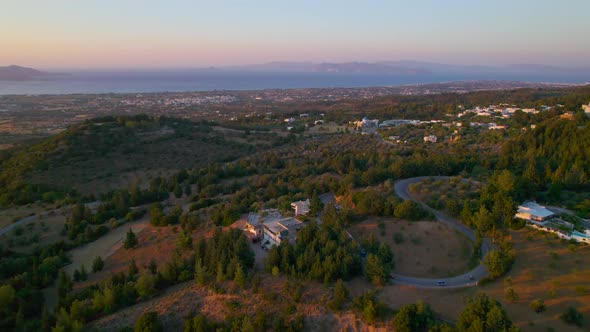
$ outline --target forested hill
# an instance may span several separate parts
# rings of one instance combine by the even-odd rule
[[[580,127],[573,121],[552,119],[539,125],[534,129],[506,142],[501,150],[499,167],[511,169],[521,176],[535,189],[545,189],[551,184],[557,184],[569,189],[590,189],[590,127],[586,126]]]
[[[40,199],[48,201],[62,198],[73,190],[90,195],[98,194],[130,184],[125,182],[127,178],[149,177],[160,173],[164,174],[181,169],[198,167],[214,162],[231,160],[253,152],[259,148],[281,143],[281,138],[268,133],[264,134],[248,134],[247,140],[244,133],[219,127],[206,122],[194,122],[175,118],[155,117],[143,115],[120,117],[106,117],[94,119],[70,127],[63,132],[33,145],[12,151],[0,164],[0,205],[23,204]]]

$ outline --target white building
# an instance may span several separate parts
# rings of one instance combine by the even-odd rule
[[[367,129],[374,128],[378,128],[379,124],[379,120],[376,119],[372,120],[371,120],[366,117],[365,117],[360,121],[356,121],[355,124],[357,127],[358,128]]]
[[[502,130],[507,129],[507,126],[503,125],[498,125],[495,123],[489,123],[489,125],[488,129],[491,130]]]
[[[310,201],[311,200],[307,199],[305,201],[301,200],[301,201],[292,202],[291,205],[295,212],[295,216],[308,214],[310,211]]]
[[[515,218],[517,218],[531,222],[541,223],[554,217],[556,215],[552,211],[548,210],[545,206],[543,206],[531,201],[524,203],[518,207],[517,213],[515,214]]]
[[[274,245],[278,246],[281,242],[288,241],[293,244],[296,238],[297,231],[301,228],[302,224],[299,220],[289,217],[285,218],[277,220],[273,220],[263,223],[263,239],[262,241],[263,245]]]
[[[386,120],[379,124],[379,127],[388,127],[392,126],[409,125],[416,125],[420,123],[420,121],[418,120],[398,119],[394,119],[390,120]]]
[[[423,141],[424,139],[424,142],[436,143],[437,141],[437,137],[434,135],[426,135],[428,136],[424,136]]]

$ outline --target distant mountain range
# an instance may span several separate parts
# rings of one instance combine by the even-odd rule
[[[100,71],[76,71],[71,76],[78,76],[86,72],[97,73],[138,76],[157,73],[172,74],[215,73],[305,73],[348,74],[352,77],[356,74],[368,76],[373,75],[383,77],[399,77],[425,81],[448,80],[479,80],[483,79],[523,81],[522,80],[542,81],[545,77],[551,81],[569,82],[571,77],[576,77],[575,81],[590,81],[590,67],[566,67],[532,64],[517,64],[500,66],[462,65],[455,65],[425,62],[403,60],[399,61],[324,63],[302,62],[273,62],[261,64],[196,68],[157,70],[159,69]],[[43,72],[35,69],[12,65],[13,66],[0,67],[0,81],[50,80],[57,77],[70,76],[69,74]]]
[[[588,73],[590,81],[590,67],[564,67],[534,64],[515,64],[502,66],[460,65],[454,65],[413,61],[403,60],[401,61],[362,62],[328,63],[296,62],[273,62],[262,64],[209,68],[206,70],[269,72],[333,73],[388,74],[420,75],[431,74],[464,73],[474,74],[483,73],[551,73],[555,74],[582,73]]]
[[[15,65],[9,65],[11,66],[0,67],[0,81],[24,81],[37,79],[48,78],[64,75],[65,74],[61,74],[49,73],[41,71],[31,68],[23,67]]]

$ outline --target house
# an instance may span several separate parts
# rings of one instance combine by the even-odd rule
[[[424,136],[423,140],[425,141],[423,142],[427,142],[436,143],[437,141],[437,137],[434,135],[426,135],[428,136]]]
[[[582,105],[582,108],[586,115],[589,116],[590,116],[590,103],[587,105]]]
[[[316,125],[320,124],[324,124],[324,120],[317,120],[313,123]]]
[[[288,123],[292,123],[296,121],[294,117],[293,119],[292,117],[290,118],[286,118],[285,117],[284,122]]]
[[[262,245],[268,248],[273,245],[279,245],[283,241],[289,241],[289,243],[294,243],[297,235],[297,231],[304,225],[296,218],[283,216],[278,209],[266,209],[249,213],[246,223],[243,229],[250,238],[254,241],[262,238]]]
[[[245,226],[244,227],[244,231],[249,235],[251,239],[255,241],[256,240],[262,238],[263,232],[263,227],[261,221],[261,216],[257,213],[252,212],[248,214],[248,216],[247,221]]]
[[[295,212],[295,216],[300,215],[305,215],[309,213],[310,211],[310,203],[309,199],[304,200],[306,201],[301,200],[301,201],[292,202],[291,205]]]
[[[517,213],[515,214],[515,218],[516,218],[536,223],[542,223],[554,217],[555,215],[552,211],[548,210],[545,206],[540,205],[535,202],[530,201],[524,203],[518,207]]]
[[[274,245],[279,246],[283,241],[287,241],[290,243],[294,243],[296,239],[297,232],[302,227],[302,222],[292,217],[285,218],[276,220],[266,221],[263,224],[263,239],[262,241],[263,245],[268,245],[270,246]]]
[[[376,119],[372,120],[371,120],[366,117],[365,117],[360,121],[356,121],[355,124],[357,127],[358,128],[367,129],[374,128],[378,128],[379,124],[379,120]]]

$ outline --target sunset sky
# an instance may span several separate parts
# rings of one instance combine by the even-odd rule
[[[462,0],[375,1],[371,0],[355,1],[283,0],[217,1],[87,0],[2,0],[0,12],[0,66],[15,64],[45,69],[66,68],[81,69],[138,68],[178,68],[261,63],[273,61],[304,61],[325,62],[399,60],[403,59],[458,64],[479,64],[488,65],[522,63],[537,63],[570,66],[590,66],[590,1],[586,0],[509,0],[484,1]]]

